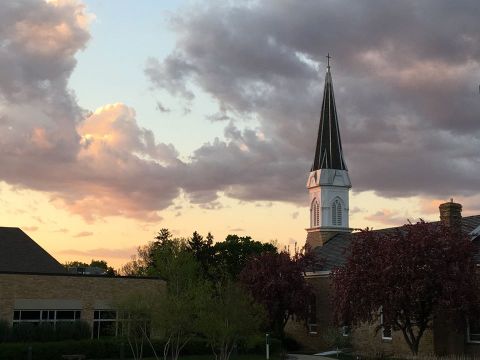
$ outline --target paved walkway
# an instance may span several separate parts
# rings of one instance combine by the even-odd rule
[[[310,355],[292,354],[287,354],[289,355],[289,359],[294,360],[332,360],[332,358],[324,357],[326,356],[314,355]]]

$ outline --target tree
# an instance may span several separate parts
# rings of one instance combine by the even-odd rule
[[[149,244],[142,253],[141,258],[131,269],[139,269],[145,274],[152,276],[158,276],[166,281],[166,287],[165,291],[150,297],[151,303],[141,300],[149,297],[142,294],[135,294],[141,305],[130,306],[134,315],[141,320],[144,314],[148,312],[152,327],[164,337],[165,343],[163,356],[165,360],[169,357],[173,360],[177,360],[183,348],[198,332],[198,316],[200,299],[205,297],[205,287],[200,266],[188,248],[187,240],[172,237],[168,230],[162,229],[156,237],[156,241]],[[142,327],[132,328],[132,337],[139,349],[146,337],[140,338]],[[129,309],[125,307],[125,313],[129,314]],[[152,307],[144,306],[146,304],[153,304]],[[142,325],[141,321],[135,324]]]
[[[137,254],[133,255],[130,261],[121,267],[120,272],[122,275],[129,276],[153,276],[158,275],[155,266],[155,255],[158,249],[165,245],[167,245],[172,241],[172,235],[168,229],[162,228],[155,237],[155,240],[137,248]]]
[[[81,267],[85,268],[90,267],[95,267],[106,270],[105,271],[105,275],[109,276],[113,276],[117,275],[117,274],[116,270],[112,267],[108,265],[107,261],[103,260],[96,260],[92,259],[90,263],[90,264],[84,262],[78,261],[73,261],[65,262],[64,267],[68,269],[69,268],[76,268]]]
[[[104,260],[96,260],[92,259],[90,265],[88,266],[92,267],[96,267],[105,270],[105,274],[108,276],[115,276],[116,274],[116,272],[114,268],[108,265],[106,261]]]
[[[276,253],[277,249],[273,244],[256,241],[249,236],[240,237],[236,235],[228,235],[224,242],[219,242],[214,245],[215,257],[217,266],[222,268],[221,272],[229,274],[232,279],[236,279],[245,266],[250,257],[262,254],[267,252]]]
[[[418,352],[420,341],[424,333],[431,325],[435,314],[446,311],[464,315],[475,311],[478,303],[475,263],[472,257],[474,253],[471,241],[462,233],[455,233],[449,228],[442,225],[422,221],[416,224],[408,224],[396,230],[385,232],[366,230],[358,234],[350,247],[346,265],[333,271],[333,301],[335,312],[335,318],[339,325],[349,324],[354,326],[364,323],[378,323],[381,309],[384,326],[401,331],[406,342],[415,356]]]
[[[249,291],[255,300],[264,306],[268,314],[268,319],[269,329],[273,331],[280,339],[284,340],[284,328],[288,320],[294,315],[298,318],[307,321],[309,300],[312,296],[312,292],[304,277],[307,261],[312,256],[311,253],[297,253],[292,257],[285,251],[279,253],[273,252],[266,252],[260,255],[255,256],[249,260],[240,275],[240,280]]]
[[[202,335],[206,338],[212,349],[216,360],[228,360],[233,350],[240,340],[248,341],[254,338],[258,333],[264,318],[263,309],[255,303],[251,297],[238,285],[229,280],[223,282],[219,282],[209,287],[209,296],[203,296],[199,316],[199,329]]]
[[[119,271],[121,275],[128,276],[148,276],[151,262],[150,255],[153,251],[154,243],[150,242],[149,244],[137,247],[137,253],[131,257],[131,260],[122,266]]]
[[[68,269],[68,268],[73,267],[71,268],[84,267],[88,267],[89,265],[87,263],[79,261],[68,261],[64,263],[64,267]]]
[[[153,255],[155,272],[166,281],[166,292],[157,300],[159,309],[157,325],[162,331],[165,337],[166,343],[164,350],[164,359],[170,353],[172,360],[177,360],[181,351],[184,347],[198,331],[198,307],[199,301],[204,295],[204,285],[199,264],[187,249],[186,241],[182,239],[173,239],[168,236],[159,241]]]
[[[142,293],[128,294],[118,299],[114,305],[118,312],[122,325],[121,329],[122,331],[121,335],[126,339],[132,354],[133,360],[141,360],[143,357],[145,341],[150,346],[156,359],[158,359],[155,349],[150,340],[150,328],[158,326],[159,310],[159,306],[157,300],[164,295],[160,288],[153,288],[146,292]]]
[[[215,273],[215,265],[216,261],[215,254],[213,246],[213,235],[209,232],[205,239],[199,233],[195,231],[192,236],[188,241],[188,249],[199,263],[201,267],[205,278],[211,278],[212,273]]]

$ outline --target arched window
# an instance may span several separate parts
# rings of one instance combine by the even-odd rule
[[[332,215],[332,225],[337,226],[341,226],[342,224],[342,205],[338,198],[333,202],[331,209]]]
[[[319,226],[320,212],[319,206],[318,202],[316,198],[314,198],[311,204],[311,210],[310,208],[311,218],[311,227],[315,227]]]

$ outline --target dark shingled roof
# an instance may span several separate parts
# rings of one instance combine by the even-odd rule
[[[0,272],[29,273],[65,273],[65,268],[55,259],[19,228],[7,227],[0,227]]]
[[[348,248],[351,242],[358,233],[339,233],[330,239],[327,243],[320,247],[317,247],[313,250],[319,262],[319,268],[315,269],[316,271],[327,270],[331,270],[336,267],[342,266],[345,262],[348,252]],[[480,215],[475,215],[477,216],[462,217],[462,227],[465,232],[470,233],[475,229],[480,226]],[[474,259],[480,264],[480,234],[472,240],[475,247]],[[388,232],[393,231],[399,227],[389,228],[376,230],[382,232]]]
[[[347,170],[343,155],[337,114],[330,66],[328,66],[325,81],[324,93],[320,118],[320,122],[314,160],[311,171],[322,169],[332,169]]]

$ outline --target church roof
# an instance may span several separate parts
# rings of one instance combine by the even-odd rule
[[[337,267],[344,265],[347,257],[350,244],[355,238],[358,233],[338,233],[322,246],[317,247],[313,250],[318,260],[319,258],[319,268],[314,270],[317,271],[331,270]],[[480,215],[462,217],[462,228],[466,233],[470,233],[477,228],[480,227]],[[476,262],[480,264],[480,235],[477,235],[472,241],[475,248],[474,258]],[[389,228],[376,230],[380,232],[386,233],[395,231],[399,227]]]
[[[343,155],[337,114],[331,73],[329,63],[328,63],[325,81],[324,92],[321,112],[320,117],[320,123],[317,140],[314,160],[311,171],[322,169],[332,169],[347,170]],[[328,60],[331,58],[327,56]]]
[[[0,272],[19,273],[66,273],[65,268],[55,259],[24,232],[21,229],[13,227],[0,227]]]

